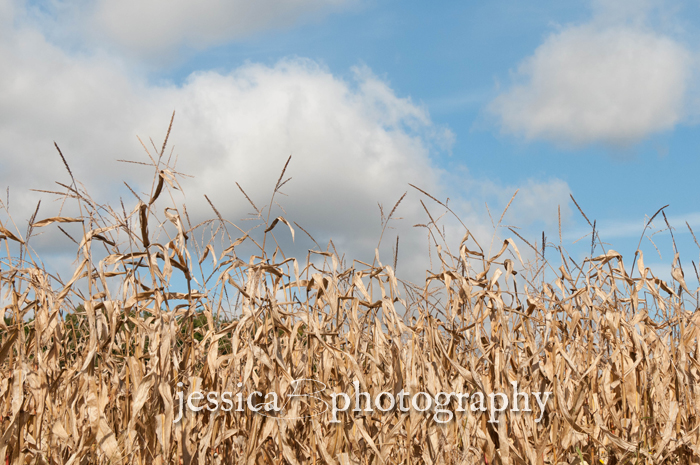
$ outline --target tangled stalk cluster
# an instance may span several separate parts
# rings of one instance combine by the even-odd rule
[[[140,199],[131,213],[95,203],[75,181],[59,195],[78,203],[81,217],[33,218],[24,238],[5,224],[0,231],[8,255],[0,263],[0,281],[5,317],[0,324],[0,455],[7,463],[80,464],[94,463],[213,464],[417,464],[700,463],[699,317],[695,292],[689,290],[680,267],[674,266],[672,284],[654,277],[639,254],[634,272],[624,269],[622,257],[612,250],[578,264],[559,249],[560,267],[545,261],[538,247],[518,241],[536,259],[524,264],[514,240],[507,239],[499,252],[488,258],[468,230],[453,254],[431,218],[439,267],[421,286],[398,280],[392,266],[357,262],[347,267],[334,250],[313,250],[303,263],[269,247],[276,234],[299,231],[283,216],[272,220],[252,203],[265,230],[242,231],[216,213],[215,219],[192,227],[185,206],[161,207],[163,194],[177,191],[176,173],[163,158],[165,146],[151,158],[157,173],[150,198]],[[324,406],[344,392],[352,399],[358,388],[373,398],[382,392],[468,393],[473,392],[513,394],[513,381],[521,391],[553,393],[546,408],[531,415],[504,409],[496,423],[483,412],[466,409],[444,424],[419,411],[343,411],[334,423]],[[38,228],[56,228],[69,221],[83,224],[82,237],[76,239],[78,260],[71,279],[64,281],[43,269],[28,242]],[[305,395],[279,412],[204,410],[186,413],[178,422],[179,397],[193,392],[276,393],[284,400],[295,391]],[[257,251],[243,259],[237,253],[249,245]],[[298,391],[300,379],[313,380]],[[196,241],[206,231],[211,239]]]

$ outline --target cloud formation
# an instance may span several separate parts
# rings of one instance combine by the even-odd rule
[[[0,68],[0,186],[11,188],[11,204],[15,217],[25,219],[33,212],[38,195],[28,189],[55,189],[54,180],[68,182],[68,176],[52,144],[56,140],[78,178],[98,200],[114,200],[116,194],[125,194],[122,180],[148,191],[150,170],[116,162],[121,159],[147,160],[135,135],[140,135],[147,143],[150,136],[160,143],[173,108],[177,113],[170,143],[179,159],[178,170],[196,177],[183,183],[194,221],[213,215],[202,194],[207,194],[226,218],[236,222],[252,210],[235,185],[238,181],[260,208],[267,202],[287,156],[293,155],[287,174],[293,178],[282,191],[289,196],[277,198],[292,220],[297,221],[323,241],[331,237],[349,252],[362,251],[372,257],[380,231],[378,201],[388,211],[412,182],[438,195],[440,171],[430,159],[439,147],[449,146],[453,137],[449,130],[435,126],[425,110],[395,92],[367,68],[354,69],[351,81],[342,80],[314,61],[288,58],[272,66],[249,64],[227,73],[202,72],[191,75],[183,85],[152,84],[125,68],[109,55],[71,55],[48,41],[39,31],[25,26],[5,35],[0,42],[0,60],[6,65]],[[406,201],[397,216],[406,216],[408,229],[418,221],[419,207]],[[53,209],[44,202],[40,217]],[[134,201],[126,191],[126,203]]]
[[[147,1],[133,0],[63,0],[43,1],[30,7],[32,15],[41,19],[44,25],[50,24],[56,37],[77,36],[78,41],[97,40],[128,54],[149,60],[160,60],[169,57],[185,48],[199,50],[231,41],[242,39],[263,31],[290,27],[309,19],[341,8],[353,0],[230,0],[226,1],[216,0],[151,0]]]
[[[598,143],[614,146],[626,146],[637,142],[652,134],[672,128],[684,118],[684,99],[691,71],[692,56],[682,45],[670,38],[639,25],[639,20],[610,24],[609,16],[605,21],[597,20],[590,24],[569,27],[551,35],[527,58],[519,65],[515,77],[517,82],[491,102],[489,110],[499,118],[503,131],[521,136],[527,140],[542,139],[565,145],[577,146]],[[618,8],[613,18],[624,17],[624,9]]]
[[[241,218],[252,209],[239,193],[234,181],[238,181],[259,207],[267,202],[286,159],[291,153],[292,161],[286,174],[293,179],[283,188],[288,197],[281,200],[290,217],[324,236],[332,236],[342,243],[370,237],[375,242],[379,235],[379,213],[376,202],[382,202],[388,210],[408,188],[409,181],[434,191],[438,189],[440,172],[430,161],[430,141],[440,142],[451,137],[450,131],[436,129],[426,113],[406,98],[401,98],[366,68],[355,69],[353,82],[342,81],[314,62],[296,59],[283,61],[272,67],[255,64],[244,66],[226,75],[210,72],[193,75],[183,87],[163,89],[158,99],[162,108],[173,105],[179,110],[173,140],[181,159],[181,169],[196,176],[188,186],[198,193],[208,192],[218,208],[233,218]]]
[[[450,147],[455,135],[433,122],[425,109],[395,91],[365,67],[354,68],[350,79],[340,79],[318,62],[304,59],[285,59],[271,66],[251,63],[226,73],[207,71],[192,74],[182,85],[151,83],[107,53],[72,54],[54,45],[39,30],[27,26],[7,28],[0,37],[0,117],[0,188],[12,188],[12,209],[14,217],[25,221],[32,213],[39,195],[28,189],[54,189],[53,180],[68,182],[68,176],[52,144],[57,141],[75,174],[97,200],[115,202],[116,195],[123,195],[128,209],[135,201],[121,182],[126,179],[137,191],[150,189],[151,169],[117,162],[117,158],[148,161],[135,135],[140,135],[147,144],[149,135],[160,145],[172,110],[177,111],[170,144],[178,158],[178,170],[195,176],[183,182],[189,212],[193,222],[214,216],[203,196],[207,194],[224,217],[236,223],[253,209],[236,188],[237,181],[260,208],[267,203],[287,156],[293,157],[287,173],[293,179],[282,189],[286,195],[277,198],[290,220],[300,223],[322,243],[332,238],[339,249],[356,258],[372,259],[381,229],[378,201],[386,215],[405,191],[410,192],[396,212],[395,230],[387,231],[381,257],[388,264],[396,234],[402,235],[400,261],[407,271],[425,266],[426,232],[412,227],[428,219],[417,199],[421,195],[407,186],[410,182],[441,198],[446,198],[445,176],[433,158]],[[490,223],[486,214],[465,208],[457,209],[473,233],[490,237]],[[544,206],[550,193],[559,195],[562,187],[545,181],[541,191],[532,190]],[[483,206],[483,199],[504,188],[495,182],[481,194],[469,191],[470,201]],[[61,242],[53,238],[35,242],[54,254]],[[297,248],[303,254],[312,244],[298,231]],[[53,216],[57,209],[44,201],[39,217]],[[464,234],[452,223],[454,242]]]

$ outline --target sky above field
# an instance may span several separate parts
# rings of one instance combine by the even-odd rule
[[[516,190],[520,190],[502,223],[517,226],[534,243],[545,233],[548,242],[559,245],[559,210],[564,247],[577,249],[575,241],[592,230],[569,197],[572,193],[607,245],[632,257],[646,220],[664,205],[682,256],[697,263],[698,251],[685,223],[700,232],[700,160],[699,99],[700,3],[688,1],[516,1],[274,0],[244,1],[80,0],[28,1],[0,0],[0,187],[10,189],[10,210],[22,232],[39,199],[43,199],[39,217],[53,216],[61,206],[31,189],[56,189],[54,182],[70,180],[52,144],[58,143],[74,173],[98,201],[135,203],[123,180],[148,193],[152,171],[140,165],[120,163],[117,159],[148,160],[136,136],[161,146],[173,109],[176,114],[170,141],[180,170],[195,177],[183,179],[189,210],[195,217],[212,217],[205,192],[225,217],[235,222],[253,210],[235,185],[237,181],[259,207],[266,204],[286,159],[292,155],[281,213],[298,222],[321,242],[330,239],[345,250],[371,260],[381,231],[379,202],[387,214],[405,191],[409,193],[396,211],[397,220],[384,243],[393,244],[397,233],[402,235],[401,260],[410,264],[427,234],[412,225],[429,222],[420,200],[439,214],[439,206],[408,185],[414,184],[449,204],[471,231],[488,242],[496,222]],[[643,241],[646,264],[669,263],[673,256],[670,234],[662,233]],[[49,236],[36,246],[58,255],[66,239]],[[464,232],[456,223],[447,221],[458,243]],[[659,216],[648,234],[666,227]],[[513,235],[501,228],[500,238]]]

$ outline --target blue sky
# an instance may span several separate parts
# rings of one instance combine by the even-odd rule
[[[683,222],[700,232],[697,177],[700,170],[697,91],[700,5],[688,1],[456,2],[325,0],[243,2],[81,1],[27,2],[0,0],[0,58],[5,65],[0,73],[0,115],[6,126],[0,132],[0,181],[12,189],[20,217],[29,216],[37,197],[23,187],[43,188],[62,173],[51,144],[56,140],[98,198],[125,194],[120,179],[146,183],[150,173],[135,174],[113,160],[142,157],[135,134],[161,140],[171,111],[177,110],[173,141],[185,171],[197,176],[189,186],[194,204],[205,210],[200,193],[207,192],[232,220],[248,212],[230,188],[236,180],[262,205],[288,154],[293,156],[294,177],[287,201],[288,214],[324,239],[333,237],[351,253],[372,255],[379,229],[377,201],[389,209],[412,182],[453,203],[478,235],[488,241],[492,229],[485,202],[497,218],[516,189],[521,189],[505,221],[522,227],[527,238],[557,237],[557,205],[563,210],[564,246],[580,253],[573,241],[590,230],[568,197],[572,192],[591,220],[596,219],[604,241],[631,258],[646,217],[665,204],[682,256],[697,263],[698,251]],[[406,236],[409,249],[425,239],[410,239],[410,224],[426,220],[414,191],[399,211],[406,223],[395,231]],[[673,258],[669,236],[655,236],[666,264]],[[662,263],[651,244],[644,239],[645,261]],[[36,160],[30,171],[24,160]]]

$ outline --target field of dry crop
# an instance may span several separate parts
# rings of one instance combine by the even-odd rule
[[[192,226],[185,208],[170,201],[177,178],[162,152],[152,157],[156,176],[149,198],[141,198],[133,211],[94,202],[75,180],[58,195],[80,207],[80,217],[33,218],[25,235],[8,218],[0,228],[0,242],[7,255],[0,261],[0,285],[6,319],[0,321],[0,457],[17,464],[373,464],[700,464],[700,319],[695,292],[677,265],[668,283],[653,276],[640,255],[624,260],[611,250],[577,263],[562,249],[550,245],[544,262],[541,245],[512,234],[495,256],[487,256],[465,227],[463,241],[450,244],[429,217],[438,265],[425,282],[415,286],[395,277],[392,264],[341,261],[331,246],[302,257],[288,257],[277,249],[274,235],[309,234],[298,225],[251,205],[259,214],[260,229],[242,230],[220,216],[212,204],[212,221]],[[344,412],[335,424],[323,407],[333,392],[354,395],[354,381],[373,398],[381,392],[504,392],[511,396],[513,380],[521,390],[554,393],[538,424],[538,408],[530,415],[505,410],[496,424],[485,414],[466,410],[444,425],[434,421],[430,412]],[[177,423],[179,392],[277,393],[286,399],[298,379],[314,379],[328,386],[323,392],[297,401],[287,410],[262,416],[250,410],[188,413]],[[66,231],[69,222],[83,231],[75,239],[77,260],[71,278],[61,280],[44,269],[31,246],[32,235],[51,229]],[[425,202],[444,212],[446,207],[426,193]]]

